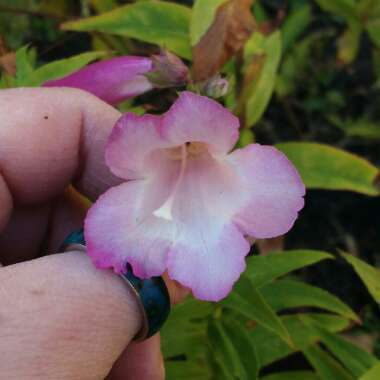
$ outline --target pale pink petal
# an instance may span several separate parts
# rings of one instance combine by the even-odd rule
[[[112,268],[118,273],[124,272],[127,262],[132,266],[134,274],[141,278],[160,275],[166,270],[166,257],[173,240],[173,224],[153,215],[152,211],[160,205],[167,196],[168,183],[160,184],[156,182],[153,189],[152,184],[145,180],[138,180],[125,183],[109,190],[101,196],[90,210],[85,221],[85,237],[87,244],[87,251],[96,266],[100,268]]]
[[[191,141],[207,143],[213,153],[221,154],[226,153],[231,150],[236,143],[238,138],[239,121],[231,112],[215,101],[209,98],[185,91],[181,93],[178,99],[164,116],[162,130],[164,136],[175,145],[180,145]]]
[[[144,164],[147,157],[153,150],[160,148],[166,145],[165,141],[160,134],[160,128],[161,120],[160,116],[148,115],[139,116],[132,113],[127,113],[120,118],[114,127],[109,138],[106,148],[106,163],[114,174],[120,178],[129,179],[141,178],[144,177]]]
[[[239,198],[238,178],[228,165],[221,160],[217,160],[206,153],[197,157],[191,158],[187,163],[186,172],[174,195],[171,216],[176,225],[175,239],[168,257],[168,271],[170,277],[177,280],[183,285],[192,289],[194,295],[199,299],[216,301],[226,296],[245,267],[244,258],[249,251],[250,246],[243,236],[242,232],[231,222],[231,218],[238,208],[240,203]]]
[[[152,63],[150,59],[144,57],[128,56],[123,56],[106,60],[91,64],[69,75],[62,78],[45,82],[42,86],[49,87],[70,87],[82,89],[95,95],[106,102],[112,104],[116,104],[131,97],[136,96],[153,88],[148,79],[143,75],[152,69]]]
[[[191,289],[194,296],[199,299],[210,301],[218,301],[227,296],[245,268],[245,257],[249,251],[250,247],[249,243],[243,238],[241,231],[233,224],[223,226],[217,221],[209,220],[193,229],[184,229],[180,237],[170,249],[168,257],[168,271],[169,277],[176,280],[183,285]]]
[[[304,204],[305,187],[296,169],[283,153],[273,147],[256,144],[252,144],[243,149],[236,150],[228,156],[228,160],[240,176],[241,190],[240,197],[245,199],[246,205],[235,215],[234,220],[247,234],[257,238],[269,238],[284,234],[291,228]]]

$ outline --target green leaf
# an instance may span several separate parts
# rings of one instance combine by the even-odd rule
[[[207,331],[207,317],[214,311],[214,307],[212,303],[199,301],[189,297],[182,303],[174,307],[171,312],[167,321],[161,330],[161,341],[163,353],[165,358],[169,358],[181,355],[185,355],[188,357],[192,357],[204,354],[207,347],[205,346]],[[181,331],[180,335],[177,331]]]
[[[193,7],[190,25],[190,37],[191,45],[195,46],[206,32],[211,25],[214,19],[214,17],[219,6],[228,1],[229,0],[196,0]]]
[[[371,39],[374,44],[379,48],[380,48],[380,16],[379,18],[368,23],[366,28]]]
[[[327,145],[315,143],[311,143],[292,142],[277,144],[276,147],[286,154],[298,170],[307,188],[312,189],[343,190],[348,190],[369,195],[379,195],[379,190],[375,187],[374,182],[379,172],[377,168],[366,160],[360,157],[342,150]]]
[[[349,323],[346,318],[325,314],[312,313],[314,314],[298,314],[280,317],[282,321],[289,333],[296,347],[291,347],[288,345],[274,333],[259,325],[252,330],[250,334],[255,343],[256,350],[259,362],[262,367],[267,365],[277,360],[281,359],[318,341],[319,337],[316,330],[309,324],[317,324],[330,331],[335,332],[348,327]]]
[[[111,11],[100,15],[79,20],[65,23],[61,26],[65,30],[82,31],[97,31],[129,37],[161,46],[185,58],[191,58],[191,53],[189,37],[189,28],[191,13],[190,8],[174,3],[162,1],[144,1],[130,4],[119,7]]]
[[[23,85],[28,86],[38,86],[49,80],[60,78],[70,74],[78,70],[93,61],[103,57],[108,54],[107,52],[97,51],[88,52],[64,59],[55,61],[45,65],[35,70],[33,74]]]
[[[243,275],[234,287],[234,289],[226,299],[220,303],[223,307],[232,309],[255,321],[282,338],[287,344],[292,345],[292,343],[288,332],[280,319],[276,314],[273,309],[269,306],[260,293],[253,285],[251,281],[247,277]]]
[[[264,61],[261,67],[258,78],[247,85],[246,119],[249,126],[252,126],[259,120],[266,109],[271,98],[276,80],[276,77],[281,57],[281,52],[282,48],[281,33],[277,31],[264,40],[263,44],[264,56]]]
[[[360,378],[359,380],[379,380],[380,378],[380,364],[378,364],[376,365],[361,377]]]
[[[245,379],[250,380],[256,380],[258,376],[259,365],[255,348],[254,342],[250,335],[248,334],[247,330],[243,324],[229,318],[225,318],[223,324],[225,330],[228,336],[232,342],[235,348],[239,355],[245,373],[245,377],[242,377],[241,380]]]
[[[161,344],[164,357],[169,358],[176,357],[182,355],[186,355],[186,357],[192,357],[201,356],[205,353],[206,347],[206,326],[187,323],[169,323],[167,322],[161,330]]]
[[[337,335],[327,331],[321,328],[317,328],[318,333],[321,338],[321,340],[334,355],[337,358],[342,362],[344,366],[352,372],[356,378],[362,375],[379,362],[376,357],[345,339]]]
[[[33,75],[34,70],[33,65],[33,60],[30,54],[30,50],[29,50],[28,46],[24,46],[16,51],[16,77],[15,86],[22,86],[22,83]]]
[[[306,357],[310,363],[315,369],[318,374],[322,380],[354,380],[354,377],[351,376],[348,371],[343,368],[337,361],[326,352],[322,350],[319,346],[315,345],[304,349],[303,352]]]
[[[324,290],[296,280],[284,279],[286,280],[278,280],[273,283],[269,283],[260,289],[265,300],[277,311],[283,309],[303,307],[318,307],[338,314],[349,319],[359,322],[360,319],[351,308],[342,302],[339,298]]]
[[[268,375],[261,378],[259,379],[262,380],[320,380],[320,379],[314,372],[308,371],[291,371],[287,372],[282,372]]]
[[[338,42],[338,50],[337,55],[339,60],[345,64],[349,64],[353,62],[357,56],[358,53],[362,29],[359,27],[348,27],[339,39]]]
[[[282,42],[283,50],[285,51],[292,47],[295,42],[299,36],[303,33],[311,21],[311,8],[310,4],[304,4],[304,5],[295,9],[286,17],[281,29],[282,33]]]
[[[356,9],[356,4],[355,0],[315,0],[321,8],[326,11],[335,14],[344,18],[350,23],[357,23],[358,21]]]
[[[364,138],[369,139],[380,139],[380,124],[365,117],[363,117],[353,120],[349,118],[343,120],[336,115],[337,114],[327,115],[327,119],[335,126],[341,129],[347,136],[351,136]]]
[[[255,287],[260,287],[272,281],[277,278],[290,272],[326,259],[331,259],[334,257],[330,254],[325,252],[313,250],[294,250],[292,251],[274,252],[264,256],[253,256],[248,259],[248,265],[245,273],[252,281]]]
[[[215,360],[218,364],[222,370],[225,376],[229,379],[242,379],[246,378],[244,369],[240,360],[239,352],[237,352],[233,344],[222,325],[219,321],[215,320],[210,321],[208,328],[208,334],[209,340]]]
[[[376,301],[376,302],[380,304],[380,270],[351,255],[342,253],[343,257],[352,265],[355,271],[364,283],[370,293]]]
[[[165,379],[168,380],[179,380],[177,379],[186,380],[202,380],[211,379],[211,375],[210,370],[204,363],[200,363],[197,361],[165,361],[165,370],[166,374]]]
[[[197,300],[191,297],[189,297],[182,302],[174,307],[171,312],[171,319],[176,320],[193,319],[204,318],[212,314],[215,308],[213,303],[202,301]]]

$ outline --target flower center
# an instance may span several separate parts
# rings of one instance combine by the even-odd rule
[[[173,203],[175,195],[181,183],[185,173],[187,165],[188,160],[203,153],[207,152],[207,144],[200,142],[187,142],[177,147],[165,149],[165,152],[171,160],[181,160],[180,172],[172,190],[170,195],[163,205],[154,211],[152,215],[171,221],[173,220],[172,213]]]
[[[191,157],[192,156],[196,156],[203,153],[207,152],[207,144],[200,142],[186,142],[186,143],[176,147],[170,148],[165,149],[165,153],[170,159],[177,160],[183,160],[183,148],[185,148],[185,152],[187,156]]]

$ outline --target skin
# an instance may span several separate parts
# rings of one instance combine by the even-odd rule
[[[120,181],[110,173],[104,162],[104,145],[115,122],[120,116],[119,112],[97,98],[80,90],[64,88],[35,88],[31,89],[14,89],[0,91],[0,263],[4,265],[0,269],[0,371],[2,378],[22,380],[43,379],[105,379],[109,380],[126,379],[153,380],[164,379],[164,370],[158,334],[142,343],[131,342],[141,326],[141,317],[135,297],[120,278],[110,271],[96,269],[84,252],[74,251],[57,253],[61,242],[69,232],[81,226],[87,208],[79,192],[92,200]],[[173,303],[183,297],[185,291],[167,279]],[[77,190],[67,189],[70,184]]]

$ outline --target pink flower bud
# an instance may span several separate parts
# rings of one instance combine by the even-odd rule
[[[154,55],[151,57],[152,63],[152,70],[145,74],[149,81],[153,86],[157,88],[178,87],[186,85],[189,79],[189,72],[187,67],[182,61],[182,60],[175,55],[167,51],[163,50],[160,54]]]

